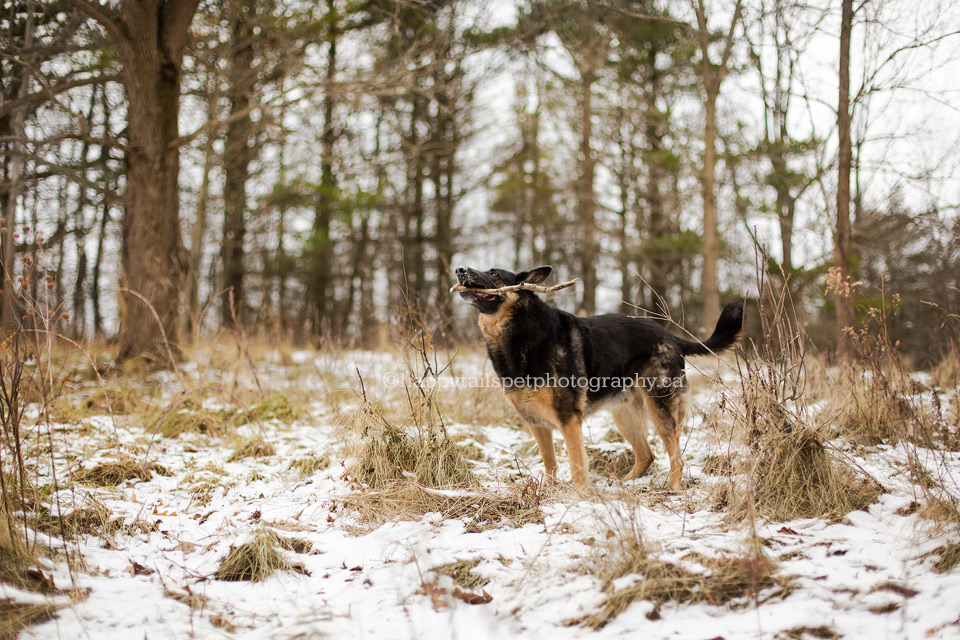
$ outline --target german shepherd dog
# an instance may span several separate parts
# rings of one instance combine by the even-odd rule
[[[559,429],[565,441],[574,487],[581,492],[589,488],[587,460],[581,420],[601,408],[611,409],[616,427],[633,449],[636,461],[624,480],[634,479],[646,472],[654,457],[646,438],[648,415],[663,441],[670,458],[670,489],[680,490],[683,464],[679,442],[686,414],[684,356],[718,354],[735,344],[742,329],[743,305],[736,301],[725,306],[712,335],[704,342],[683,339],[672,334],[650,319],[621,314],[607,314],[581,318],[550,306],[528,289],[501,293],[485,293],[461,290],[460,296],[479,311],[479,325],[498,379],[509,401],[518,411],[536,440],[548,479],[555,482],[557,465],[551,430]],[[518,273],[502,269],[483,271],[462,267],[456,269],[458,284],[468,289],[497,289],[522,283],[541,284],[553,270],[549,265]]]

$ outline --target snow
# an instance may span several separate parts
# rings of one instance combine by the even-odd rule
[[[587,570],[609,538],[636,530],[663,560],[680,563],[690,552],[709,557],[745,552],[751,531],[713,511],[704,496],[714,478],[701,473],[705,456],[731,450],[702,428],[702,415],[718,394],[713,385],[700,380],[685,438],[687,489],[679,495],[666,492],[667,467],[661,445],[651,440],[658,461],[646,476],[625,486],[595,477],[596,494],[582,498],[566,487],[545,491],[542,522],[467,532],[467,521],[431,514],[369,526],[339,500],[359,490],[346,475],[348,434],[337,418],[357,404],[357,396],[343,393],[337,406],[311,401],[309,417],[289,424],[266,420],[264,437],[275,447],[275,455],[230,462],[234,448],[213,436],[189,434],[173,439],[156,436],[149,456],[172,473],[111,488],[75,487],[59,491],[63,511],[100,503],[127,526],[109,542],[87,535],[74,550],[84,562],[73,576],[84,597],[41,596],[0,584],[0,600],[66,604],[54,619],[23,631],[22,638],[306,638],[319,637],[449,639],[632,637],[696,639],[774,638],[791,629],[827,626],[844,638],[960,638],[960,571],[934,573],[935,549],[957,538],[957,531],[938,530],[907,506],[919,499],[906,471],[907,455],[902,447],[884,446],[865,452],[845,451],[888,490],[868,510],[853,512],[838,522],[816,519],[759,523],[757,531],[782,576],[791,576],[795,587],[788,597],[764,599],[772,590],[722,606],[664,603],[656,620],[647,618],[654,604],[639,600],[598,632],[569,622],[597,610],[604,597],[603,584]],[[387,392],[380,382],[401,368],[394,353],[348,352],[332,355],[299,350],[287,358],[266,357],[257,374],[276,388],[358,390],[358,368],[369,396]],[[489,490],[502,491],[520,473],[539,477],[543,468],[528,433],[507,425],[449,425],[449,429],[483,451],[485,460],[475,465]],[[78,425],[55,425],[53,436],[87,468],[125,452],[136,457],[147,451],[151,429],[128,417],[90,417]],[[263,527],[311,545],[306,553],[283,552],[308,572],[279,571],[260,583],[219,581],[212,576],[227,553]],[[475,593],[492,597],[486,604],[470,604],[455,596],[454,579],[432,570],[447,563],[480,558],[472,572],[490,581]],[[459,376],[490,371],[481,354],[459,354],[450,373]],[[308,454],[328,454],[332,464],[304,478],[290,464]],[[613,421],[603,413],[586,423],[587,443],[600,443]],[[62,588],[72,584],[67,564],[44,560],[43,570]],[[167,404],[178,398],[177,380],[165,378]],[[960,473],[960,455],[943,455],[951,474]],[[643,577],[630,574],[616,580],[615,587],[629,586]],[[40,539],[62,550],[65,543],[40,533]],[[184,596],[200,596],[203,605],[191,609]],[[213,491],[206,505],[199,498],[205,483]],[[230,404],[221,397],[203,406],[212,409]],[[261,430],[247,424],[240,435],[256,436]],[[561,477],[570,472],[561,454]]]

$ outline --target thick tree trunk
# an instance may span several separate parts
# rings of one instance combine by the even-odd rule
[[[852,352],[848,330],[854,323],[852,296],[849,287],[851,272],[850,189],[850,178],[852,163],[852,150],[850,128],[851,120],[849,98],[850,68],[850,44],[853,16],[853,0],[842,0],[839,71],[838,126],[839,149],[838,158],[837,217],[836,224],[834,262],[839,277],[835,293],[837,316],[837,353],[842,358],[848,358]]]
[[[127,99],[126,206],[122,227],[120,314],[120,329],[117,338],[119,360],[143,355],[166,362],[170,354],[176,356],[179,336],[178,313],[183,272],[182,246],[179,223],[179,165],[178,124],[182,57],[188,29],[200,0],[123,0],[116,18],[100,4],[83,0],[67,0],[70,4],[101,23],[113,39],[123,66],[122,79]]]
[[[232,71],[229,81],[229,93],[231,120],[227,126],[223,160],[225,177],[224,194],[224,222],[222,248],[223,288],[229,291],[222,304],[222,327],[236,328],[235,324],[242,321],[245,295],[244,288],[244,244],[246,235],[247,185],[251,163],[255,155],[253,136],[254,127],[250,114],[250,106],[256,80],[252,67],[254,56],[252,21],[255,2],[237,3],[232,31]]]
[[[127,155],[126,209],[122,226],[122,268],[121,285],[134,293],[121,293],[120,331],[118,337],[120,359],[144,354],[166,360],[167,349],[178,342],[177,314],[182,271],[178,189],[179,149],[168,147],[178,134],[177,124],[180,76],[179,62],[157,60],[154,52],[138,51],[124,67],[129,110],[129,151]]]
[[[592,147],[592,118],[593,112],[592,89],[597,76],[592,69],[581,70],[580,79],[580,108],[580,143],[579,147],[580,169],[577,184],[577,207],[581,238],[580,257],[580,276],[582,284],[582,299],[580,312],[585,315],[593,315],[596,311],[597,271],[597,263],[599,252],[595,214],[596,206],[594,188],[595,164]]]

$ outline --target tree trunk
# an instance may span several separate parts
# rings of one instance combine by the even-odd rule
[[[314,268],[310,294],[311,320],[315,335],[321,335],[323,331],[329,329],[334,306],[331,300],[331,286],[333,249],[330,235],[333,213],[337,197],[337,184],[333,169],[336,135],[334,123],[334,85],[337,63],[338,26],[334,0],[327,0],[328,18],[327,41],[328,46],[324,96],[322,104],[323,114],[323,129],[321,139],[321,176],[318,196],[316,200],[313,233]]]
[[[197,196],[193,225],[191,229],[191,243],[185,279],[183,314],[181,325],[194,341],[197,340],[202,323],[199,293],[200,285],[200,274],[203,256],[203,240],[206,232],[207,220],[207,209],[210,185],[210,176],[214,163],[214,142],[216,138],[217,129],[212,129],[207,131],[203,149],[204,157],[200,186]],[[208,94],[208,103],[207,119],[210,123],[217,117],[216,106],[219,96],[215,90]]]
[[[716,156],[716,106],[721,86],[726,74],[734,40],[734,33],[741,16],[742,2],[737,0],[729,27],[725,37],[720,61],[717,65],[711,62],[709,48],[711,36],[707,24],[707,18],[703,0],[697,0],[695,7],[701,56],[701,73],[705,96],[704,133],[704,157],[700,180],[703,205],[703,241],[702,252],[704,263],[702,274],[702,288],[704,300],[703,327],[705,331],[712,331],[720,313],[720,302],[717,272],[719,253],[715,178]]]
[[[438,85],[437,96],[436,143],[433,150],[434,160],[436,227],[435,235],[436,307],[435,311],[438,322],[437,333],[445,339],[453,316],[452,297],[448,292],[454,248],[453,238],[454,176],[456,172],[455,154],[457,142],[455,127],[454,105],[458,67],[450,74],[441,65],[436,73]],[[451,57],[448,49],[444,51],[444,58]]]
[[[6,337],[16,330],[20,323],[15,297],[16,293],[15,271],[16,259],[16,211],[23,180],[22,176],[24,164],[23,145],[26,106],[22,106],[14,110],[9,119],[9,132],[12,142],[8,143],[12,148],[13,152],[6,165],[8,169],[7,180],[7,187],[3,204],[2,247],[2,265],[3,277],[0,283],[0,335]],[[29,52],[33,48],[34,12],[29,10],[24,29],[24,50]],[[29,93],[29,87],[27,67],[23,67],[20,72],[17,94],[20,99]]]
[[[581,109],[580,114],[580,142],[579,146],[580,168],[577,184],[577,198],[578,220],[581,233],[580,262],[582,289],[581,313],[588,316],[596,313],[597,261],[599,252],[595,214],[596,206],[594,188],[595,162],[592,149],[592,118],[593,112],[592,89],[597,76],[591,68],[580,72]]]
[[[140,355],[164,361],[177,356],[179,335],[179,306],[184,264],[179,222],[179,155],[178,124],[182,58],[190,25],[200,0],[123,0],[117,10],[88,0],[67,0],[68,4],[99,22],[111,36],[122,64],[122,79],[127,100],[126,184],[121,253],[120,329],[117,337],[119,361]]]
[[[255,2],[247,0],[235,3],[232,30],[232,71],[230,75],[228,92],[231,120],[227,126],[223,160],[225,177],[224,192],[224,221],[222,251],[223,288],[229,291],[222,303],[222,327],[233,329],[242,320],[245,296],[244,285],[244,244],[246,235],[247,185],[251,163],[256,153],[253,138],[254,126],[249,112],[257,76],[252,68],[254,58],[254,38],[252,22],[255,16]]]
[[[618,189],[620,198],[619,225],[617,231],[617,237],[619,246],[618,263],[621,279],[619,313],[629,314],[634,312],[633,283],[631,268],[632,253],[629,241],[629,214],[631,207],[631,187],[634,158],[632,140],[633,131],[628,122],[629,106],[622,103],[617,109],[616,130],[615,139],[620,162],[617,178]],[[621,95],[621,100],[626,103],[627,99]]]
[[[849,287],[851,272],[850,189],[850,178],[852,162],[852,150],[850,128],[851,120],[849,98],[850,68],[850,44],[853,16],[853,0],[842,0],[839,71],[838,130],[839,145],[838,159],[837,214],[834,259],[838,277],[835,293],[837,316],[837,351],[840,358],[848,358],[851,354],[851,343],[848,331],[853,325],[854,319],[852,296]]]
[[[425,273],[424,248],[424,205],[423,200],[425,176],[424,140],[419,138],[418,127],[426,110],[422,96],[418,94],[412,97],[409,128],[405,135],[406,157],[406,200],[404,210],[404,218],[401,222],[402,228],[402,271],[400,275],[405,299],[400,303],[409,310],[420,310],[422,305]]]
[[[665,210],[662,186],[664,179],[664,141],[663,122],[667,117],[657,109],[657,99],[662,93],[661,72],[656,68],[657,46],[650,46],[646,65],[649,75],[648,89],[644,93],[645,108],[644,119],[644,134],[648,155],[646,165],[646,189],[644,195],[648,211],[646,232],[648,249],[643,255],[647,264],[648,287],[650,291],[649,308],[666,316],[669,310],[663,307],[662,301],[666,302],[669,286],[670,265],[678,262],[666,251],[666,239],[671,233],[671,223]],[[642,218],[638,218],[638,225],[642,222]]]
[[[717,93],[708,89],[705,104],[704,142],[705,146],[703,164],[701,175],[701,191],[703,202],[703,239],[702,252],[704,261],[702,276],[702,287],[704,299],[703,316],[703,327],[708,331],[712,329],[719,317],[720,305],[717,271],[719,253],[717,221],[715,175],[716,157],[715,141],[716,133],[716,107]]]
[[[94,264],[92,272],[91,294],[93,309],[93,327],[94,335],[103,335],[103,317],[101,307],[101,274],[106,238],[106,229],[109,218],[110,205],[105,197],[102,204],[102,213],[99,224],[96,258]]]

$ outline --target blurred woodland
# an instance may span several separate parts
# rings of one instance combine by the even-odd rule
[[[544,263],[581,282],[559,305],[576,312],[668,312],[693,331],[713,324],[723,301],[758,297],[758,280],[787,292],[813,343],[825,351],[849,352],[847,327],[880,312],[893,341],[920,366],[941,359],[951,346],[937,336],[960,312],[960,230],[957,219],[957,158],[938,149],[957,146],[901,115],[933,104],[955,116],[957,101],[935,80],[957,62],[957,22],[950,5],[887,0],[816,5],[785,0],[523,0],[495,2],[472,0],[5,0],[0,11],[0,127],[3,285],[0,318],[4,333],[38,325],[77,341],[104,336],[122,359],[143,356],[164,360],[179,346],[227,329],[260,332],[307,344],[382,345],[393,328],[417,316],[447,343],[474,335],[465,309],[448,292],[455,266],[525,268]]]

